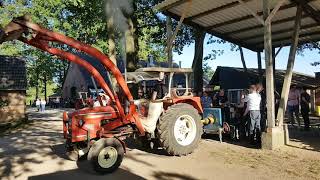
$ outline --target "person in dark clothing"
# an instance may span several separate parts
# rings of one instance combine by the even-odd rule
[[[219,93],[216,94],[213,99],[214,101],[214,105],[217,106],[221,106],[223,107],[227,104],[228,100],[227,95],[226,97],[224,89],[220,89]]]
[[[304,122],[305,130],[309,130],[310,122],[309,116],[310,108],[309,106],[310,102],[310,95],[306,92],[306,88],[305,87],[303,88],[302,89],[300,98],[301,114],[304,120]]]
[[[266,131],[266,126],[267,124],[266,119],[267,121],[266,114],[266,95],[265,90],[262,84],[260,83],[259,82],[256,86],[257,90],[257,93],[259,93],[261,97],[260,108],[261,121],[260,119],[261,132],[262,132]]]
[[[214,106],[215,106],[221,107],[222,113],[222,117],[223,115],[222,119],[227,122],[230,120],[230,110],[228,106],[228,98],[225,93],[224,89],[220,89],[219,93],[216,94],[213,98]]]

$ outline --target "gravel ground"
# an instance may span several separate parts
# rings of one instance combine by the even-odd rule
[[[49,180],[58,179],[75,179],[79,180],[92,179],[120,179],[141,180],[145,179],[170,180],[195,180],[224,179],[320,179],[320,159],[319,136],[313,133],[294,136],[290,145],[276,151],[260,150],[249,148],[237,143],[219,143],[214,136],[202,140],[198,148],[193,154],[183,157],[172,157],[161,154],[161,151],[152,153],[139,150],[133,147],[129,148],[122,164],[119,170],[112,174],[101,176],[94,173],[85,161],[76,162],[67,160],[63,152],[62,124],[61,119],[62,110],[48,110],[44,113],[39,113],[32,109],[28,109],[29,113],[29,120],[34,121],[26,127],[14,130],[8,134],[0,137],[0,178],[5,180],[22,179],[36,180],[41,179]],[[303,142],[301,137],[306,137],[308,139]]]

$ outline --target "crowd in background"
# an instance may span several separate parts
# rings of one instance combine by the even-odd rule
[[[256,144],[261,144],[261,132],[265,131],[267,123],[266,112],[267,111],[266,104],[266,94],[264,90],[263,85],[259,83],[250,86],[248,90],[244,90],[241,92],[240,103],[232,105],[228,102],[228,98],[223,88],[213,95],[211,97],[208,92],[204,92],[201,96],[201,101],[203,108],[207,108],[216,107],[221,108],[222,118],[227,122],[230,118],[230,106],[234,106],[238,114],[236,117],[239,122],[239,128],[242,134],[247,133],[245,136],[249,137],[251,143]],[[301,126],[300,119],[300,112],[304,120],[305,131],[309,129],[310,122],[309,117],[310,107],[309,109],[310,101],[310,96],[307,92],[305,87],[300,89],[293,85],[290,89],[287,107],[288,117],[290,122],[294,126],[296,120],[299,127]],[[280,95],[275,91],[275,102],[276,116],[280,101]]]

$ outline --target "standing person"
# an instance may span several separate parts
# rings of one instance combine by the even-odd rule
[[[214,105],[219,106],[224,106],[228,103],[228,99],[225,93],[225,90],[224,89],[220,89],[219,92],[220,93],[215,94],[215,95],[213,99],[214,101]]]
[[[294,116],[295,114],[298,124],[299,128],[301,124],[300,123],[299,110],[299,106],[300,94],[297,89],[295,85],[292,85],[289,92],[288,101],[288,105],[289,119],[293,127],[295,120]]]
[[[45,110],[46,103],[45,99],[42,99],[40,103],[41,105],[41,111],[44,112]]]
[[[247,108],[249,112],[250,118],[250,141],[253,145],[257,142],[260,146],[261,140],[261,130],[260,123],[261,117],[260,110],[261,96],[257,91],[256,85],[251,85],[250,88],[250,92],[246,98],[245,97],[244,101],[247,102]],[[255,141],[255,136],[256,138],[256,142]]]
[[[309,94],[305,91],[308,90],[304,87],[303,86],[302,90],[300,102],[301,110],[301,114],[304,120],[304,122],[305,130],[309,130],[310,121],[309,116],[310,108],[309,103],[310,105],[310,99],[311,99]]]
[[[205,91],[204,91],[202,96],[201,97],[201,103],[203,108],[211,108],[213,106],[211,97],[209,97],[207,92]]]
[[[40,100],[41,99],[37,98],[36,103],[37,110],[39,113],[40,109]]]
[[[261,119],[260,121],[261,131],[265,131],[266,129],[267,122],[266,113],[266,93],[265,93],[263,85],[260,83],[259,82],[256,86],[257,90],[257,93],[259,93],[261,97],[260,108],[260,113]],[[277,111],[277,108],[276,109]]]
[[[216,106],[220,106],[222,111],[223,120],[228,122],[230,119],[230,109],[228,107],[228,98],[225,93],[225,90],[224,89],[220,89],[219,91],[220,92],[216,94],[213,99],[214,101],[214,105]]]
[[[240,103],[236,106],[237,108],[237,110],[240,116],[239,119],[240,117],[240,136],[243,137],[247,137],[247,129],[248,131],[247,124],[247,113],[246,111],[247,107],[247,103],[245,102],[244,101],[247,94],[246,94],[245,90],[242,90],[240,95],[241,95],[240,99]]]

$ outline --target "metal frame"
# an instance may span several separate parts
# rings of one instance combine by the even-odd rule
[[[105,91],[112,101],[114,106],[116,107],[117,113],[119,115],[118,119],[113,121],[108,124],[108,129],[118,127],[127,124],[135,124],[137,128],[141,135],[144,135],[145,132],[140,120],[136,111],[136,107],[134,104],[133,98],[127,85],[120,71],[119,70],[108,57],[98,50],[92,47],[91,46],[59,33],[51,31],[38,25],[28,21],[19,19],[14,19],[7,27],[14,25],[19,27],[19,29],[12,32],[7,32],[6,36],[7,39],[18,38],[18,40],[54,55],[58,56],[59,58],[73,62],[79,65],[87,70],[97,81],[101,88]],[[128,114],[126,114],[118,97],[116,93],[111,90],[99,71],[95,68],[89,63],[76,55],[72,53],[63,51],[63,50],[49,46],[53,43],[57,43],[67,45],[71,47],[84,52],[100,61],[105,68],[110,72],[111,72],[116,79],[121,89],[129,103],[129,110]],[[29,39],[22,37],[23,32],[30,32],[31,30],[33,36]],[[96,108],[91,110],[94,112],[99,112],[105,108]]]

